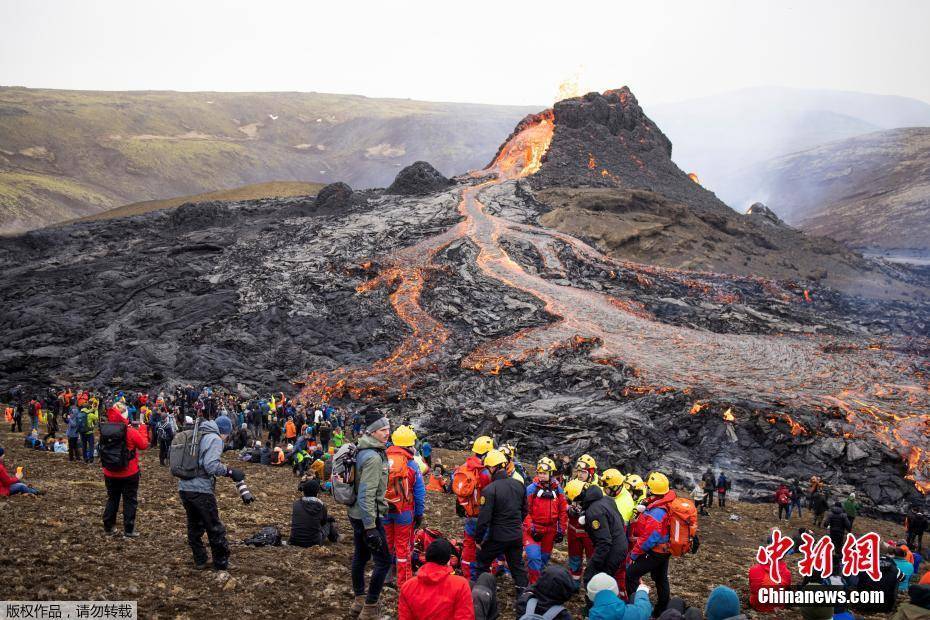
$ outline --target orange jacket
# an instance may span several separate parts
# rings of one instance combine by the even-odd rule
[[[297,431],[296,426],[293,421],[294,420],[288,419],[285,425],[285,436],[290,439],[294,439],[297,435]]]
[[[433,475],[434,474],[430,473],[426,487],[426,491],[444,492],[445,490],[442,479]]]

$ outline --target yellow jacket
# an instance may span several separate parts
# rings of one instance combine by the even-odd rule
[[[614,498],[618,509],[627,526],[630,522],[635,508],[635,503],[628,489],[623,489],[621,493]]]

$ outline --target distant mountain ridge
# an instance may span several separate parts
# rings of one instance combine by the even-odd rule
[[[826,144],[759,164],[748,170],[733,191],[743,202],[757,195],[782,218],[811,234],[829,236],[856,248],[868,250],[929,252],[930,248],[930,126],[879,131]]]
[[[89,215],[129,203],[209,192],[269,181],[331,182],[339,179],[357,188],[387,186],[400,168],[417,160],[428,160],[447,176],[483,166],[518,119],[536,108],[417,101],[315,93],[239,93],[146,91],[132,92],[71,91],[1,87],[0,92],[0,231],[24,230]]]
[[[684,170],[697,173],[702,184],[740,213],[757,200],[766,202],[766,195],[746,193],[745,177],[757,165],[768,160],[835,141],[886,129],[930,126],[930,104],[910,98],[850,92],[770,87],[758,87],[680,102],[644,106],[647,114],[657,122],[673,143],[673,160]]]

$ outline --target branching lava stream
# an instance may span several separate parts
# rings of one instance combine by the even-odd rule
[[[685,283],[694,274],[613,260],[571,236],[538,227],[515,223],[489,214],[479,198],[483,189],[536,173],[555,129],[550,112],[511,138],[488,169],[472,174],[483,182],[463,188],[459,210],[464,220],[441,235],[423,241],[388,258],[381,274],[358,289],[362,293],[381,285],[393,286],[390,300],[398,316],[408,324],[411,333],[388,357],[362,368],[344,368],[311,374],[304,383],[303,398],[314,399],[348,396],[363,400],[387,393],[403,394],[440,363],[450,332],[420,306],[420,296],[435,254],[457,239],[466,238],[478,249],[477,265],[487,277],[536,297],[557,320],[550,324],[520,331],[507,337],[484,343],[461,359],[461,367],[491,374],[554,350],[588,344],[592,360],[630,367],[646,392],[654,386],[702,387],[724,396],[823,409],[837,407],[864,433],[872,433],[901,454],[916,485],[922,492],[930,492],[930,459],[922,450],[928,438],[930,390],[925,379],[915,372],[917,361],[894,351],[870,348],[864,343],[848,343],[836,348],[832,339],[714,333],[658,322],[642,308],[606,294],[561,284],[530,273],[508,255],[501,241],[506,239],[532,245],[548,266],[560,266],[555,244],[565,245],[582,262],[618,265],[644,275],[659,273]],[[769,281],[765,289],[777,295],[787,294]]]

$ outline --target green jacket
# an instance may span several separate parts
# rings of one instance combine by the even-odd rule
[[[861,504],[854,500],[847,498],[842,505],[845,511],[849,517],[854,518],[857,516],[859,509],[861,509]]]
[[[334,432],[332,435],[332,441],[334,448],[339,449],[345,442],[345,437],[344,433],[340,432]]]
[[[388,503],[385,498],[389,474],[389,466],[384,445],[369,435],[365,435],[357,442],[358,454],[356,464],[357,496],[356,503],[349,507],[348,514],[350,518],[361,520],[365,529],[370,529],[376,527],[376,520],[388,514]]]
[[[98,426],[99,416],[97,410],[86,408],[82,410],[86,415],[87,423],[86,421],[87,429],[91,429],[86,433],[84,431],[84,429],[80,429],[82,434],[93,434]]]

